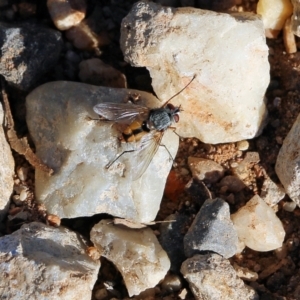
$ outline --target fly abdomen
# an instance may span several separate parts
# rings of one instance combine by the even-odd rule
[[[137,121],[134,121],[127,127],[126,128],[122,133],[123,138],[125,142],[138,142],[143,136],[149,132],[149,131],[145,125]]]

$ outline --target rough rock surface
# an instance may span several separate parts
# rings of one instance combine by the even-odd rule
[[[23,225],[21,229],[9,235],[0,238],[0,261],[1,283],[1,299],[57,299],[74,300],[91,299],[93,286],[96,281],[100,265],[98,261],[93,261],[85,252],[87,246],[79,235],[64,228],[54,228],[40,223],[34,222],[29,224]]]
[[[34,90],[27,98],[27,124],[37,150],[37,155],[48,165],[54,169],[54,175],[50,176],[36,169],[36,196],[39,201],[45,204],[48,212],[64,218],[70,218],[105,213],[143,223],[152,221],[155,217],[159,208],[167,176],[172,164],[169,154],[164,147],[160,147],[144,174],[136,181],[132,181],[132,173],[137,163],[137,157],[132,153],[125,154],[108,169],[104,167],[120,153],[124,150],[128,149],[128,145],[119,145],[120,132],[111,122],[99,121],[99,117],[93,110],[94,106],[102,102],[122,102],[128,98],[129,93],[140,93],[142,99],[140,103],[150,107],[157,107],[161,105],[155,97],[147,93],[123,89],[115,89],[70,82],[53,82],[41,86]],[[170,130],[165,133],[162,142],[174,158],[178,147],[178,137]]]
[[[282,223],[276,215],[272,208],[267,205],[258,195],[256,195],[234,214],[230,215],[238,234],[239,240],[252,249],[256,251],[270,251],[281,247],[285,236],[285,232]]]
[[[55,64],[59,57],[62,45],[61,34],[54,30],[37,26],[33,24],[23,24],[19,26],[4,23],[0,23],[1,58],[0,59],[0,74],[4,76],[7,81],[11,84],[22,90],[27,90],[33,86],[40,79],[42,75],[50,70]]]
[[[15,163],[12,154],[10,147],[7,142],[5,134],[2,126],[4,119],[4,113],[1,102],[0,105],[0,150],[1,148],[0,155],[0,212],[0,222],[4,218],[8,209],[10,198],[11,194],[12,196],[14,182],[13,179]]]
[[[299,115],[293,125],[293,126],[283,142],[283,144],[278,154],[275,169],[277,174],[286,192],[292,200],[296,202],[299,207],[300,205],[300,191],[299,187],[300,183],[300,167],[299,169],[300,161],[300,141],[299,137],[300,131],[300,115]]]
[[[162,7],[152,2],[140,1],[134,5],[130,13],[123,19],[121,31],[121,46],[125,59],[133,65],[146,67],[149,71],[152,78],[152,85],[156,94],[161,99],[166,100],[175,94],[183,87],[196,75],[195,79],[190,86],[174,99],[175,104],[181,103],[184,110],[178,130],[179,134],[184,137],[196,137],[206,143],[224,143],[252,138],[260,133],[266,113],[266,107],[263,99],[269,80],[268,48],[266,44],[263,24],[259,16],[247,13],[235,14],[227,14],[191,8],[178,8]]]
[[[216,254],[208,254],[206,255],[196,255],[193,257],[188,259],[182,264],[181,271],[184,277],[189,283],[189,285],[196,299],[217,300],[258,300],[259,298],[255,291],[250,287],[244,284],[242,280],[238,278],[234,269],[228,260]]]
[[[216,199],[209,199],[205,201],[199,212],[196,216],[192,224],[184,238],[184,248],[186,256],[190,257],[201,251],[212,251],[217,253],[226,258],[232,257],[237,252],[238,238],[236,230],[230,218],[229,205],[223,199],[218,198]]]
[[[112,220],[103,220],[94,226],[91,232],[91,239],[94,244],[99,250],[101,254],[113,263],[121,273],[127,288],[129,296],[136,295],[149,288],[156,286],[160,280],[164,278],[170,267],[170,262],[166,253],[161,247],[154,233],[150,228],[140,229],[132,229],[125,227],[112,225]]]

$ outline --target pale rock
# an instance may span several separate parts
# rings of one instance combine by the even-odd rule
[[[0,102],[0,150],[1,148],[0,155],[0,212],[0,221],[2,221],[7,213],[11,195],[12,196],[14,183],[13,179],[15,164],[10,147],[7,141],[2,125],[4,122],[4,113],[3,108]]]
[[[286,53],[289,54],[296,53],[297,51],[297,46],[295,36],[293,31],[292,26],[291,18],[288,18],[285,23],[283,30],[283,39],[285,47]]]
[[[281,247],[285,236],[285,232],[281,222],[271,207],[270,207],[256,194],[252,199],[247,202],[246,205],[239,209],[235,214],[231,215],[231,218],[236,229],[240,240],[245,243],[246,246],[256,251],[270,251],[275,249]]]
[[[95,85],[111,87],[118,88],[126,88],[127,84],[125,75],[111,66],[106,64],[101,60],[97,58],[92,58],[87,60],[81,61],[79,65],[79,77],[82,82],[91,84]]]
[[[85,0],[47,0],[47,5],[49,13],[56,27],[60,30],[66,30],[72,27],[77,25],[85,18],[86,12],[86,4]]]
[[[181,271],[184,277],[188,282],[191,290],[196,300],[204,299],[207,300],[251,300],[258,300],[259,298],[254,289],[244,284],[244,282],[237,276],[235,271],[228,260],[216,254],[208,254],[204,255],[196,255],[193,257],[188,259],[182,264]]]
[[[287,18],[290,17],[293,11],[293,7],[290,0],[259,0],[257,4],[257,14],[261,15],[264,25],[265,29],[280,30],[282,29]]]
[[[237,142],[237,146],[238,150],[243,151],[244,151],[248,150],[249,146],[249,142],[247,140],[244,140]]]
[[[34,222],[22,226],[19,230],[9,235],[0,238],[0,261],[1,283],[1,299],[19,300],[20,299],[41,299],[90,300],[92,295],[92,290],[97,278],[100,265],[99,261],[94,261],[85,253],[86,245],[81,236],[65,228],[54,228],[40,223]]]
[[[203,180],[208,183],[214,183],[224,176],[224,169],[222,166],[215,162],[211,160],[202,158],[192,157],[188,157],[188,164],[194,178],[196,178],[200,180]]]
[[[270,206],[275,206],[278,202],[284,198],[285,194],[285,192],[282,186],[275,183],[267,176],[264,181],[262,186],[261,191],[260,197]]]
[[[112,220],[102,220],[92,228],[90,235],[91,240],[101,253],[101,255],[105,257],[115,265],[122,275],[130,297],[139,294],[143,291],[157,285],[159,281],[164,278],[170,267],[170,262],[166,253],[159,244],[155,235],[150,228],[138,229],[132,229],[112,224]]]
[[[293,33],[297,36],[300,37],[300,1],[298,0],[292,0],[293,8],[293,14],[291,18],[291,25]]]
[[[219,198],[214,199],[209,199],[205,201],[184,238],[184,250],[187,257],[190,257],[201,251],[212,251],[221,255],[227,258],[231,257],[237,253],[238,236],[235,228],[230,218],[229,205],[223,200]]]
[[[299,137],[300,131],[300,116],[299,114],[296,120],[293,125],[285,139],[277,157],[275,168],[276,173],[286,192],[291,199],[300,207],[300,191],[299,187],[300,183],[300,167],[299,169],[300,161],[300,141]]]
[[[236,167],[232,168],[232,173],[241,180],[242,180],[246,179],[249,175],[250,171],[249,169],[254,165],[252,164],[257,164],[260,160],[259,153],[255,152],[247,152],[244,158]]]
[[[234,262],[233,267],[237,274],[237,276],[243,280],[254,282],[255,281],[258,279],[258,274],[256,272],[252,271],[245,267],[240,266],[235,263]]]
[[[105,168],[106,164],[114,159],[118,153],[128,149],[129,145],[120,145],[119,141],[120,131],[109,122],[99,121],[99,116],[92,110],[95,105],[102,102],[122,102],[132,93],[141,95],[140,105],[145,105],[149,107],[158,107],[162,104],[153,95],[135,90],[117,89],[98,87],[81,83],[57,81],[40,86],[28,95],[26,102],[28,128],[35,144],[37,154],[45,164],[54,169],[54,175],[51,176],[37,169],[35,175],[35,192],[37,200],[45,205],[48,213],[56,215],[62,218],[70,218],[105,213],[118,217],[130,219],[142,223],[147,223],[154,219],[159,209],[167,176],[172,165],[172,161],[168,152],[164,147],[159,147],[157,152],[144,174],[137,180],[133,182],[131,170],[136,166],[136,157],[133,152],[125,154],[108,169]],[[167,130],[162,141],[174,158],[178,148],[178,138],[171,130]]]
[[[148,69],[152,78],[153,89],[160,99],[167,100],[182,88],[196,75],[195,79],[182,93],[172,100],[175,105],[182,104],[183,111],[177,131],[180,136],[187,137],[196,137],[206,143],[224,143],[252,138],[261,132],[266,113],[266,107],[264,101],[264,95],[269,82],[268,48],[265,39],[263,24],[258,16],[249,13],[237,14],[226,14],[192,8],[174,8],[162,7],[152,2],[140,1],[135,4],[130,12],[123,20],[121,27],[121,47],[126,61],[135,66],[142,66]]]
[[[294,201],[290,201],[292,202],[286,202],[283,204],[283,208],[285,211],[292,212],[296,209],[297,205]]]

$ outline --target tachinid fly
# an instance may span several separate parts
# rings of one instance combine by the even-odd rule
[[[179,114],[181,110],[180,106],[176,107],[169,103],[171,99],[172,99],[180,93],[194,80],[195,75],[188,84],[181,90],[173,96],[164,104],[159,108],[151,109],[147,107],[129,103],[101,103],[94,106],[94,111],[100,116],[106,120],[125,126],[119,139],[125,143],[131,143],[134,149],[130,150],[124,151],[116,156],[117,157],[106,165],[107,169],[124,154],[130,152],[134,152],[136,156],[135,160],[136,164],[132,173],[133,180],[138,179],[144,172],[147,168],[156,152],[159,146],[165,131],[173,124],[179,122]]]

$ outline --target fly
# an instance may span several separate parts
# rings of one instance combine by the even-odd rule
[[[169,103],[169,102],[191,84],[195,77],[195,75],[188,84],[163,104],[160,108],[151,109],[147,107],[130,103],[101,103],[94,106],[93,109],[97,114],[106,120],[111,121],[117,124],[126,126],[119,139],[124,143],[129,143],[134,146],[132,150],[124,151],[116,156],[117,157],[106,165],[107,170],[123,155],[129,152],[134,152],[136,155],[136,164],[133,171],[133,180],[137,180],[145,171],[149,165],[153,157],[157,151],[165,131],[179,121],[179,114],[181,110],[180,106],[177,107]]]

